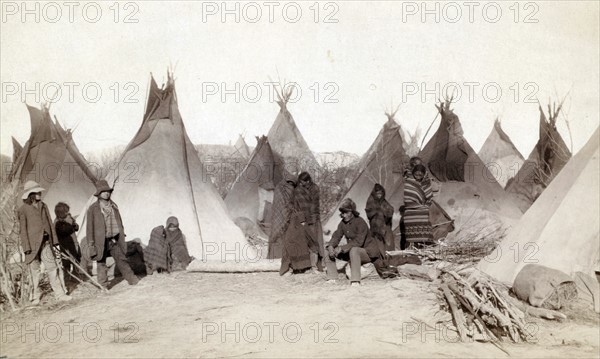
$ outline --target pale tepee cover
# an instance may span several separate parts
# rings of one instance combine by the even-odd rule
[[[556,109],[549,112],[549,118],[546,118],[543,109],[539,107],[540,114],[539,129],[539,139],[528,158],[515,176],[515,177],[509,180],[506,186],[506,191],[515,197],[521,210],[525,212],[562,169],[571,157],[571,153],[557,129],[556,122],[561,106]]]
[[[246,240],[243,234],[229,216],[223,202],[205,170],[186,132],[178,107],[173,78],[170,75],[166,88],[160,89],[152,77],[146,110],[141,127],[122,155],[116,170],[110,173],[106,178],[109,185],[114,185],[113,199],[120,209],[127,240],[140,239],[144,244],[148,244],[150,233],[155,226],[164,225],[169,216],[175,216],[179,219],[180,227],[185,236],[189,253],[199,261],[221,264],[225,263],[255,261],[258,255],[256,250]],[[79,234],[83,246],[85,233],[85,220]],[[92,203],[97,199],[93,196],[88,203]]]
[[[526,264],[534,263],[562,271],[569,275],[577,271],[581,271],[594,277],[594,270],[600,270],[600,239],[599,235],[600,199],[598,188],[600,188],[599,151],[599,131],[598,128],[585,146],[569,162],[523,216],[517,226],[511,230],[494,252],[480,261],[477,268],[501,281],[511,285],[519,272]]]
[[[478,153],[479,157],[492,173],[499,184],[504,188],[507,182],[513,177],[522,166],[524,162],[523,156],[515,146],[507,134],[502,129],[500,121],[497,118],[492,129],[492,130]]]
[[[243,136],[240,134],[235,144],[234,145],[235,150],[233,154],[231,155],[235,156],[239,156],[245,159],[247,159],[251,156],[250,150]]]
[[[388,114],[388,119],[371,146],[361,159],[359,163],[357,175],[348,190],[342,197],[340,201],[334,208],[332,213],[324,222],[324,232],[334,232],[340,221],[337,209],[344,198],[351,198],[356,204],[357,209],[363,218],[367,219],[365,210],[367,201],[375,184],[379,182],[386,190],[386,199],[394,208],[396,212],[403,203],[403,170],[409,159],[405,152],[400,126],[395,120],[392,114]],[[398,224],[400,218],[396,218],[394,226]]]
[[[281,181],[283,172],[283,164],[273,153],[267,137],[258,138],[258,143],[248,163],[236,179],[228,193],[225,199],[225,203],[230,214],[233,219],[241,217],[247,218],[256,223],[269,219],[271,217],[264,212],[268,211],[273,200],[273,192],[276,185]]]
[[[314,155],[303,137],[287,107],[293,88],[289,88],[288,92],[278,93],[279,98],[278,102],[280,110],[274,122],[267,135],[272,151],[282,159],[285,165],[285,169],[290,173],[297,174],[302,171],[307,171],[315,178],[319,171],[320,167]]]
[[[522,214],[512,199],[502,188],[464,137],[459,118],[450,108],[450,102],[448,101],[437,106],[441,116],[441,122],[437,131],[428,142],[420,153],[420,157],[427,166],[430,172],[439,183],[439,192],[434,199],[441,205],[456,222],[459,227],[465,223],[474,223],[483,224],[489,221],[510,224],[517,220]]]

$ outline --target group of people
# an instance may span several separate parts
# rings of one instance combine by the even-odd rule
[[[274,193],[270,241],[272,245],[279,242],[282,247],[282,260],[279,275],[286,276],[312,271],[322,271],[324,263],[328,281],[335,281],[338,276],[336,260],[348,261],[351,269],[350,281],[352,285],[360,285],[361,277],[361,265],[372,262],[380,277],[394,276],[394,270],[388,264],[386,252],[396,250],[396,239],[392,229],[393,207],[386,199],[386,189],[379,183],[375,184],[366,204],[365,211],[367,218],[363,219],[357,210],[355,202],[350,198],[344,198],[339,207],[341,220],[328,243],[324,243],[320,215],[319,189],[307,172],[301,172],[297,179],[288,174],[277,186]],[[433,242],[432,227],[429,217],[429,209],[433,197],[432,184],[420,157],[412,157],[404,174],[404,205],[399,208],[401,216],[401,229],[400,248],[404,249],[409,245],[422,245]],[[347,244],[341,244],[344,237]]]
[[[96,201],[87,209],[86,242],[83,252],[75,236],[80,227],[71,215],[69,205],[60,201],[55,208],[56,219],[52,222],[48,206],[41,200],[43,188],[35,181],[26,181],[22,196],[23,204],[18,210],[21,244],[25,257],[25,261],[31,273],[33,291],[30,298],[33,305],[39,304],[41,296],[40,288],[41,262],[47,272],[51,288],[57,300],[62,301],[72,300],[64,279],[76,276],[80,270],[88,271],[88,260],[97,262],[97,281],[104,288],[108,288],[108,268],[106,262],[108,257],[113,257],[116,268],[130,285],[136,285],[139,281],[127,259],[128,248],[125,238],[123,223],[118,206],[111,199],[113,190],[104,179],[96,183]],[[183,233],[179,228],[178,218],[172,216],[167,219],[166,227],[160,226],[153,229],[148,247],[144,250],[146,274],[157,272],[185,269],[194,258],[189,255]]]
[[[326,270],[328,280],[337,280],[336,259],[349,262],[351,269],[351,285],[359,285],[361,278],[361,265],[372,262],[380,276],[385,277],[393,272],[387,262],[387,252],[396,249],[396,239],[392,231],[392,218],[395,210],[386,199],[386,191],[382,185],[376,183],[367,201],[365,210],[369,224],[361,217],[353,200],[349,198],[344,199],[339,207],[341,220],[330,241],[325,245],[321,222],[319,188],[313,181],[309,173],[303,172],[296,178],[288,174],[275,188],[273,200],[273,216],[271,220],[271,243],[282,243],[282,257],[280,274],[285,276],[312,271],[316,272]],[[87,209],[86,242],[87,253],[82,253],[76,238],[79,226],[71,215],[68,204],[61,202],[55,206],[56,219],[52,221],[48,207],[41,199],[42,186],[33,181],[26,181],[22,197],[24,203],[18,210],[21,242],[25,257],[25,262],[29,267],[33,284],[32,302],[38,305],[41,295],[39,286],[42,262],[47,272],[51,288],[58,300],[67,301],[72,299],[65,284],[65,273],[74,276],[77,271],[75,264],[88,259],[97,262],[97,280],[103,288],[108,288],[108,268],[105,262],[109,256],[113,258],[117,269],[131,286],[140,282],[127,260],[127,247],[122,219],[117,205],[111,199],[113,190],[104,179],[96,183],[96,201]],[[429,209],[432,199],[431,181],[424,166],[417,156],[410,159],[410,168],[404,172],[404,204],[399,210],[402,217],[400,225],[402,234],[399,248],[404,249],[408,243],[427,243],[432,241],[432,228],[429,218]],[[147,274],[184,269],[193,259],[188,252],[186,242],[176,217],[169,217],[165,226],[155,227],[152,231],[148,247],[143,251]],[[346,244],[340,244],[345,236]],[[86,271],[87,265],[81,264]]]

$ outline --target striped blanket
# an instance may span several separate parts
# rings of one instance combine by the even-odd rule
[[[156,227],[152,230],[148,246],[144,251],[144,260],[148,268],[151,272],[154,271],[163,270],[170,271],[170,260],[169,245],[165,237],[165,230],[163,225]]]
[[[432,227],[429,217],[429,205],[433,196],[432,195],[431,186],[426,182],[419,182],[411,178],[405,178],[404,190],[405,210],[403,220],[406,242],[411,243],[429,243],[433,242]]]

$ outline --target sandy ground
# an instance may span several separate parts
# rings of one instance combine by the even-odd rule
[[[477,357],[508,357],[489,342],[456,343],[456,333],[435,321],[449,319],[449,315],[440,309],[433,283],[402,278],[391,280],[364,280],[362,287],[352,288],[345,279],[333,284],[328,283],[318,274],[303,274],[282,278],[276,273],[232,274],[179,272],[146,277],[136,286],[128,286],[126,282],[117,283],[106,295],[81,285],[73,293],[75,301],[56,304],[50,295],[43,306],[25,309],[13,314],[3,313],[0,358],[31,357],[141,357],[145,358],[174,357]],[[568,320],[560,323],[528,318],[536,344],[502,344],[512,357],[600,357],[600,331],[597,318]],[[412,318],[427,322],[436,327],[427,328]]]

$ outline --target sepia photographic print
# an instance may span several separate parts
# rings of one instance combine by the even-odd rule
[[[600,3],[596,1],[163,1],[0,1],[0,149],[1,155],[0,232],[0,359],[33,358],[600,358],[600,134]]]

